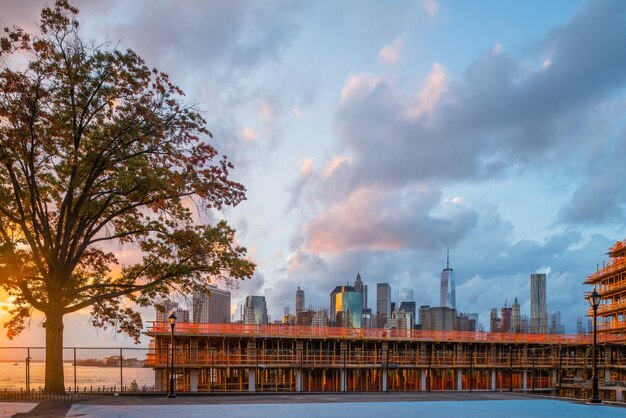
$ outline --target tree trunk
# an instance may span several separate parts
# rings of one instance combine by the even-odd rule
[[[45,376],[45,386],[44,390],[48,393],[61,394],[65,394],[63,362],[63,314],[58,311],[55,311],[46,313],[46,320],[44,324],[46,331],[46,353]]]

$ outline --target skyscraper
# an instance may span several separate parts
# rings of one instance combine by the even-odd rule
[[[411,289],[402,288],[398,290],[397,301],[398,305],[399,305],[403,302],[408,302],[413,301],[413,290]]]
[[[356,291],[355,287],[351,286],[342,286],[340,292],[335,295],[336,299],[335,306],[336,311],[335,316],[337,326],[352,328],[361,328],[361,322],[363,309],[362,304],[362,296],[361,292]]]
[[[520,333],[522,329],[521,326],[521,316],[520,305],[516,296],[513,306],[512,304],[511,328],[511,332],[516,333]]]
[[[512,307],[507,307],[505,301],[505,306],[501,308],[501,313],[500,332],[507,333],[511,332],[512,320]]]
[[[377,323],[377,327],[381,328],[384,327],[388,320],[391,316],[391,286],[387,283],[377,283],[377,293],[376,297],[377,301],[376,308]]]
[[[295,306],[296,310],[296,315],[300,312],[304,311],[305,301],[305,295],[303,290],[298,287],[297,291],[296,292]]]
[[[330,294],[330,315],[329,320],[331,324],[331,325],[336,326],[336,311],[337,313],[336,304],[336,295],[341,292],[341,290],[342,286],[336,286]]]
[[[501,332],[501,320],[498,316],[498,312],[497,308],[492,308],[490,312],[490,332]]]
[[[264,296],[247,296],[244,307],[244,324],[268,324],[268,318],[266,301]]]
[[[546,275],[542,273],[532,273],[530,280],[530,294],[531,306],[530,329],[531,333],[536,333],[543,334],[547,333],[547,317],[546,294]]]
[[[192,299],[193,303],[192,308],[192,314],[193,322],[198,323],[230,323],[231,307],[231,292],[219,289],[213,286],[209,286],[209,290],[210,294],[205,292],[193,292]]]
[[[304,310],[305,302],[305,295],[303,290],[299,286],[296,292],[295,302],[296,312],[295,316],[297,325],[305,325],[305,308]]]
[[[403,301],[399,303],[399,307],[401,311],[410,312],[412,315],[414,322],[412,326],[413,328],[417,319],[417,315],[416,302],[414,301]]]
[[[446,268],[442,271],[441,276],[440,301],[440,306],[443,307],[456,308],[455,291],[455,277],[453,269],[450,268],[449,257],[449,246],[447,252],[447,259]]]
[[[360,273],[357,273],[357,274],[354,286],[357,292],[361,292],[362,294],[362,305],[364,310],[367,309],[367,299],[368,295],[367,293],[368,289],[367,285],[364,285],[361,278]]]
[[[156,322],[168,322],[168,319],[172,312],[176,312],[177,308],[179,306],[177,302],[174,302],[166,298],[160,305],[157,305],[156,314]]]

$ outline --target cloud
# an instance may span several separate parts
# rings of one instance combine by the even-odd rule
[[[303,247],[314,254],[341,253],[358,249],[385,250],[389,251],[409,248],[418,249],[433,249],[442,247],[447,243],[456,242],[476,224],[476,214],[470,210],[459,205],[454,208],[449,207],[445,217],[434,217],[431,213],[439,201],[439,193],[426,187],[403,190],[395,193],[376,188],[357,188],[346,198],[313,219],[307,226],[307,240]]]
[[[241,132],[241,136],[244,140],[249,141],[256,141],[258,138],[258,133],[253,129],[248,127],[244,127]]]
[[[353,74],[348,78],[342,90],[340,95],[342,102],[347,103],[354,101],[358,101],[370,96],[381,83],[381,78],[368,73]]]
[[[301,176],[290,188],[292,200],[305,203],[310,210],[291,240],[295,258],[318,260],[310,269],[305,262],[285,272],[285,281],[303,279],[329,289],[360,271],[371,284],[388,280],[396,290],[399,286],[425,290],[416,294],[417,303],[437,303],[438,274],[445,261],[445,245],[451,245],[463,311],[480,311],[487,323],[488,307],[498,307],[517,296],[524,307],[529,298],[528,276],[537,271],[549,268],[549,311],[560,309],[570,322],[566,324],[571,332],[575,316],[585,315],[583,281],[615,238],[583,233],[578,223],[621,223],[626,195],[619,183],[626,173],[620,160],[626,151],[626,135],[614,129],[624,124],[623,109],[607,113],[606,107],[622,102],[626,84],[626,48],[620,40],[626,38],[626,3],[610,1],[585,5],[570,21],[548,32],[542,39],[516,51],[497,45],[474,59],[462,73],[451,73],[442,62],[433,62],[426,74],[418,74],[409,82],[371,72],[355,71],[343,83],[333,125],[339,144],[305,178]],[[497,205],[463,192],[464,198],[445,192],[460,185],[495,184],[504,178],[522,181],[530,174],[552,179],[566,178],[573,193],[570,202],[562,208],[558,218],[570,226],[553,231],[538,225],[536,236],[518,237],[515,225],[503,218]],[[328,296],[317,291],[320,302]]]
[[[423,7],[426,12],[430,17],[434,17],[437,13],[439,9],[439,5],[437,0],[422,0],[422,3]]]
[[[404,38],[401,37],[396,39],[391,43],[387,45],[381,49],[378,55],[378,59],[381,64],[387,65],[391,66],[396,64],[400,60],[404,43]]]
[[[305,157],[302,161],[300,172],[301,176],[310,176],[313,171],[313,158],[309,157]]]
[[[173,3],[163,2],[137,1],[130,5],[125,2],[119,0],[101,4],[79,4],[91,31],[107,34],[112,41],[123,40],[124,46],[134,49],[154,63],[168,67],[173,63],[187,65],[186,71],[193,70],[203,72],[210,69],[224,74],[228,71],[236,73],[247,72],[267,59],[277,58],[289,44],[298,26],[293,19],[294,15],[302,6],[298,1],[287,4],[271,1],[258,4],[237,0],[224,3],[216,3],[192,0],[183,7]]]
[[[418,118],[424,114],[432,111],[437,105],[442,96],[448,88],[448,78],[444,66],[438,63],[433,63],[431,69],[421,90],[410,99],[407,108],[406,114],[408,118],[413,119]]]

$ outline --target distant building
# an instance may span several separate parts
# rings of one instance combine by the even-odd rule
[[[521,316],[520,305],[518,301],[517,296],[512,306],[511,323],[511,332],[516,333],[521,333],[522,329],[521,324]]]
[[[477,327],[477,323],[475,319],[471,318],[466,314],[458,313],[456,319],[454,330],[457,331],[476,331]]]
[[[269,320],[267,312],[267,306],[266,301],[264,296],[247,296],[244,307],[244,324],[254,324],[259,325],[268,324]]]
[[[177,302],[169,301],[171,300],[167,299],[160,304],[156,305],[156,322],[168,322],[168,319],[172,312],[175,312],[178,307],[179,306]]]
[[[490,332],[501,332],[501,321],[498,315],[498,311],[497,308],[492,308],[490,312]]]
[[[336,304],[336,295],[341,292],[342,286],[336,286],[330,294],[330,309],[329,314],[330,312],[329,320],[332,326],[337,326],[336,321],[336,311],[337,313]]]
[[[500,332],[507,333],[513,332],[511,331],[512,319],[512,309],[511,307],[507,307],[505,302],[505,306],[501,308],[501,313]]]
[[[530,323],[531,333],[546,334],[547,332],[547,316],[546,293],[546,274],[540,273],[531,274],[530,285],[531,314],[530,319]]]
[[[284,314],[281,323],[285,325],[295,325],[296,323],[296,316],[292,314],[290,314],[290,308],[285,306],[284,310]]]
[[[527,334],[530,333],[530,320],[528,316],[529,315],[522,315],[521,318],[521,329],[522,329],[521,333]]]
[[[412,315],[414,323],[413,322],[412,328],[414,328],[417,317],[416,302],[414,301],[404,301],[400,302],[399,307],[400,311],[410,312]]]
[[[440,306],[456,309],[455,290],[455,277],[454,272],[452,268],[450,268],[449,257],[449,248],[448,246],[447,255],[447,259],[446,268],[442,271],[441,275],[440,288]]]
[[[466,314],[469,319],[469,320],[473,320],[475,325],[475,330],[482,330],[481,327],[481,325],[479,321],[479,314],[477,313],[468,313]]]
[[[410,302],[414,300],[413,297],[413,290],[411,289],[402,288],[398,290],[397,301],[398,305],[399,305],[403,302]]]
[[[328,314],[327,310],[323,308],[318,308],[313,310],[309,309],[313,312],[313,316],[312,319],[311,326],[316,327],[326,327],[329,325]]]
[[[305,318],[304,320],[305,312],[305,295],[303,290],[299,286],[296,292],[295,303],[296,310],[295,314],[296,318],[296,325],[305,325]]]
[[[388,320],[391,316],[391,286],[387,283],[377,283],[377,295],[376,314],[377,328],[383,328],[386,324]]]
[[[419,317],[420,329],[424,330],[441,331],[454,331],[457,323],[457,314],[456,309],[444,307],[431,307],[428,305],[421,305],[419,311]]]
[[[368,286],[363,284],[360,274],[361,273],[357,273],[354,286],[356,290],[357,291],[362,293],[362,300],[363,298],[362,305],[364,310],[368,308],[367,304],[368,292]]]
[[[373,321],[373,317],[371,308],[365,308],[367,309],[363,309],[362,320],[361,328],[372,328],[374,324]]]
[[[189,323],[190,321],[190,314],[188,310],[187,309],[177,308],[175,312],[177,317],[176,322],[179,323]]]
[[[208,286],[209,293],[203,292],[194,292],[192,295],[192,319],[194,323],[230,323],[231,313],[231,292],[220,289],[214,286]]]
[[[336,326],[351,328],[361,328],[361,322],[363,309],[362,306],[362,293],[357,291],[353,286],[342,286],[340,292],[336,294],[335,309],[336,309],[335,316]]]
[[[190,322],[190,318],[189,311],[180,307],[178,303],[165,299],[161,304],[156,306],[156,322],[169,322],[169,316],[173,313],[175,313],[177,318],[176,321],[180,323],[186,323]]]
[[[586,330],[584,326],[583,325],[583,318],[581,317],[577,317],[576,320],[576,333],[579,334],[585,334],[586,332]]]
[[[297,317],[298,313],[304,311],[305,301],[305,295],[303,290],[298,287],[296,294],[295,301],[296,315]]]
[[[415,320],[413,315],[411,312],[400,310],[392,311],[391,318],[388,322],[388,327],[392,329],[398,329],[409,330],[413,329],[413,325]]]
[[[551,314],[550,314],[549,318],[548,333],[551,334],[563,334],[565,333],[564,326],[561,322],[561,311],[557,311]]]

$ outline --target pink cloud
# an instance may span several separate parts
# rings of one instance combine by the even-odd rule
[[[396,39],[391,43],[382,48],[378,55],[378,59],[381,64],[390,65],[394,65],[400,60],[402,52],[402,48],[404,44],[404,38],[401,37]]]
[[[378,250],[392,250],[400,248],[404,241],[392,232],[380,228],[380,224],[393,217],[393,211],[383,212],[379,210],[380,197],[378,191],[372,188],[358,188],[349,195],[347,199],[334,206],[329,210],[311,221],[308,226],[308,235],[307,250],[317,253],[333,253],[347,251],[359,248],[366,248]]]

